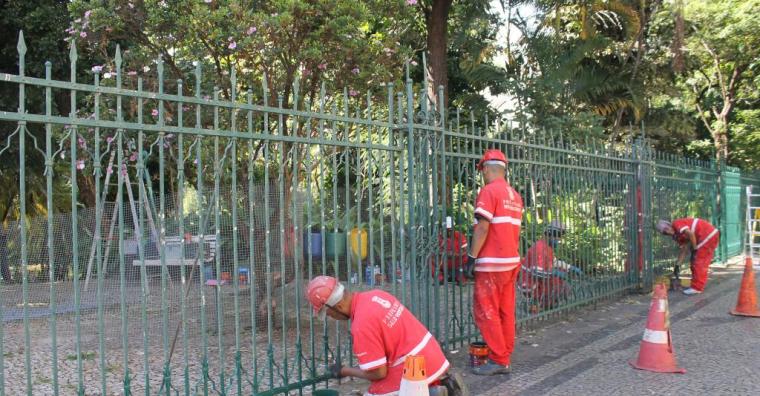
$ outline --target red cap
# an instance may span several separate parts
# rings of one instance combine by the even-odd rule
[[[477,166],[477,170],[481,170],[486,162],[495,161],[499,161],[503,163],[505,167],[508,162],[505,155],[501,151],[497,149],[489,149],[484,152],[483,156],[479,162]]]

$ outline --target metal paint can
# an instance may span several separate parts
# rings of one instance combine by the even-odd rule
[[[488,355],[490,351],[486,343],[484,342],[472,342],[469,347],[470,363],[470,367],[477,367],[486,364],[488,359]]]

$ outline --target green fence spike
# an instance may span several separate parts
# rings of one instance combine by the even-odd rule
[[[114,60],[118,75],[119,74],[120,74],[122,63],[122,56],[120,47],[120,43],[116,45]]]

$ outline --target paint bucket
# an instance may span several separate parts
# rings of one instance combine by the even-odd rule
[[[477,367],[486,364],[488,359],[489,349],[485,342],[472,342],[469,347],[470,363],[470,367]]]

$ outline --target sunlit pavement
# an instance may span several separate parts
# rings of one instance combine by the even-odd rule
[[[519,334],[513,359],[513,372],[509,375],[483,378],[469,374],[467,350],[462,348],[449,355],[455,369],[462,373],[473,395],[703,395],[755,395],[760,386],[760,319],[736,317],[728,313],[735,305],[743,269],[738,259],[726,268],[712,267],[706,293],[689,297],[677,292],[669,292],[669,306],[673,345],[678,364],[687,370],[687,374],[662,374],[633,369],[627,362],[637,357],[652,294],[630,294],[608,302],[584,308],[572,314],[548,320],[532,331],[524,331]],[[366,381],[344,380],[339,389],[342,395],[366,389]]]

